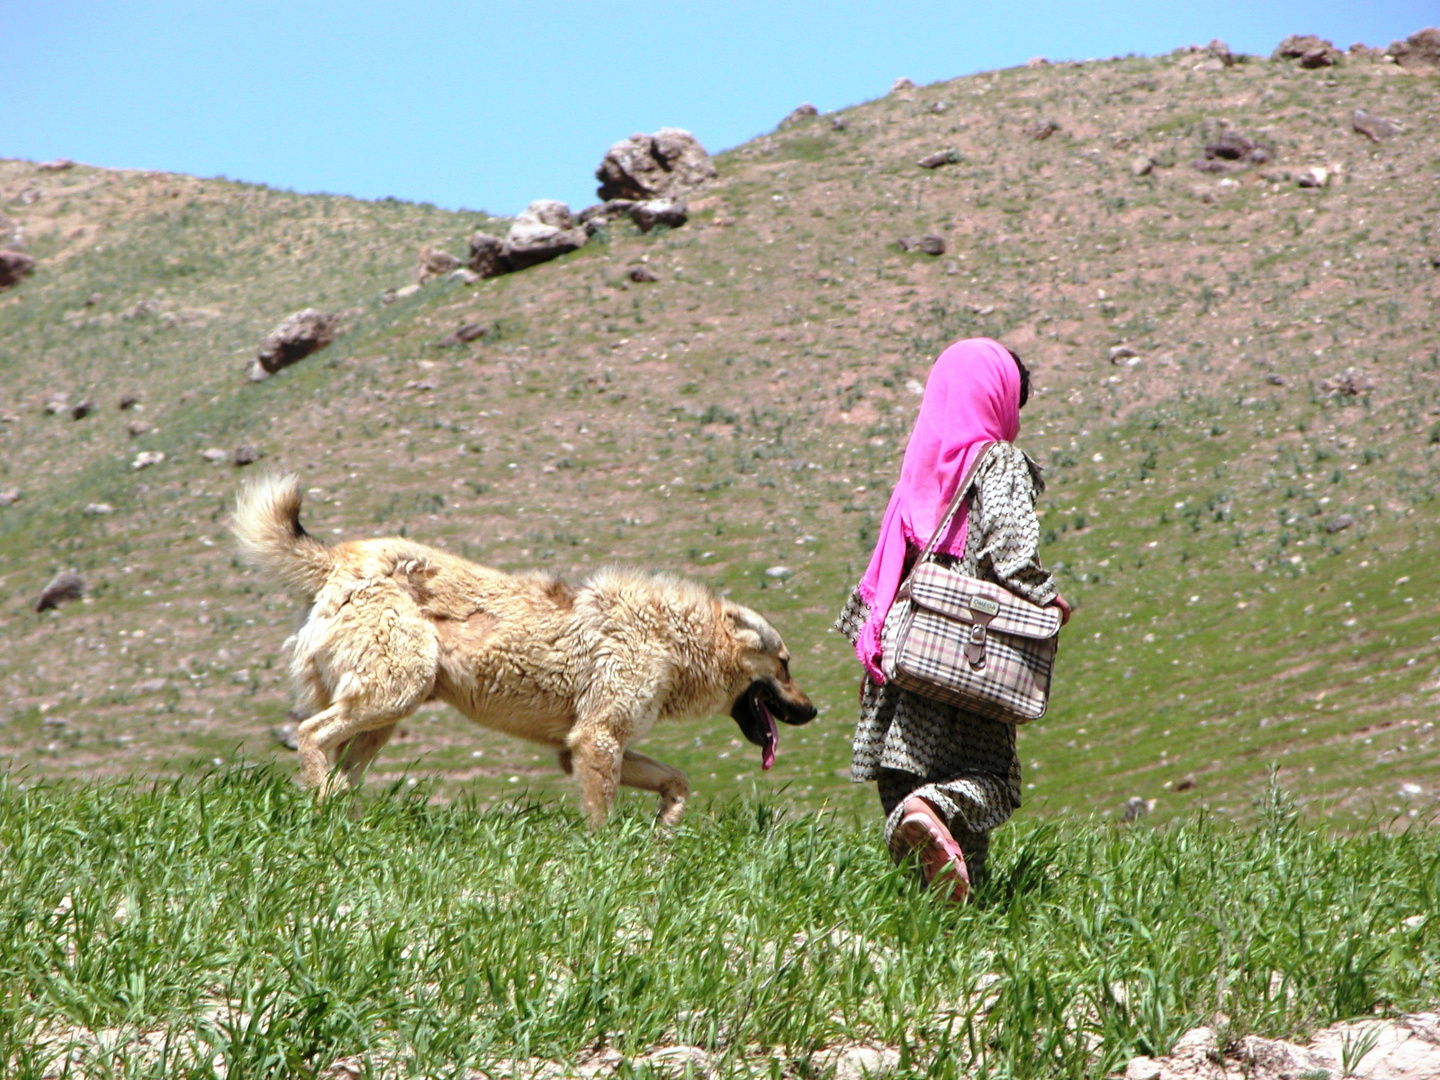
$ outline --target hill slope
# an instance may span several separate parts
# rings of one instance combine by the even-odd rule
[[[1301,799],[1342,815],[1433,807],[1440,661],[1426,602],[1440,576],[1430,552],[1440,411],[1437,82],[1364,61],[1317,73],[1263,60],[1212,71],[1201,56],[1181,54],[993,72],[926,87],[783,128],[716,158],[721,179],[695,200],[687,227],[642,236],[626,223],[562,260],[469,288],[447,280],[385,305],[424,242],[460,251],[477,215],[275,191],[218,180],[0,162],[0,207],[41,267],[1,297],[0,485],[23,493],[0,513],[0,751],[28,771],[64,775],[150,770],[276,752],[267,730],[287,708],[280,650],[297,604],[234,561],[223,527],[238,476],[200,453],[247,443],[308,480],[307,526],[326,537],[399,531],[505,568],[542,566],[571,575],[614,559],[685,571],[772,615],[797,656],[796,675],[823,708],[817,726],[787,734],[774,778],[800,798],[865,808],[873,795],[844,781],[856,667],[828,623],[865,562],[931,358],[957,336],[996,335],[1024,354],[1039,384],[1020,442],[1049,469],[1045,552],[1079,609],[1064,641],[1053,714],[1021,734],[1027,786],[1039,811],[1111,809],[1129,795],[1160,799],[1159,811],[1244,812],[1271,759]],[[410,763],[495,796],[559,780],[548,758],[427,709],[376,765],[392,777]],[[731,792],[760,774],[728,719],[655,732],[653,752],[688,769],[700,795]],[[346,331],[328,349],[261,385],[240,376],[261,335],[303,306],[347,309]],[[1225,128],[1271,145],[1274,160],[1218,177],[1188,164]],[[42,617],[30,610],[48,575],[71,566],[86,574],[93,596]],[[1399,137],[1375,144],[1350,129],[1355,107],[1404,122]],[[903,253],[894,241],[932,231],[947,239],[946,257]],[[492,328],[483,342],[441,349],[436,341],[471,320]],[[55,392],[97,403],[83,420],[44,412]],[[1331,170],[1328,187],[1302,190],[1295,177],[1315,165]],[[661,280],[632,286],[623,271],[642,259]],[[959,161],[927,172],[915,160],[948,148]],[[163,451],[164,463],[134,470],[139,450]],[[123,392],[140,394],[139,414],[115,408]],[[1110,362],[1116,344],[1138,353],[1135,364]]]

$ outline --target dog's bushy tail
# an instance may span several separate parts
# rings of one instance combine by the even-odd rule
[[[299,479],[296,475],[277,476],[271,475],[245,484],[238,493],[232,529],[245,558],[311,597],[321,588],[332,566],[332,559],[329,547],[308,534],[298,521],[302,498]]]

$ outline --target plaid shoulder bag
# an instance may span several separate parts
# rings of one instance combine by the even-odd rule
[[[1035,605],[997,584],[964,575],[957,569],[934,560],[934,548],[972,488],[977,468],[993,447],[992,443],[984,448],[958,487],[945,516],[897,594],[882,646],[882,669],[887,678],[903,689],[1014,725],[1042,717],[1046,711],[1061,619],[1058,609]]]

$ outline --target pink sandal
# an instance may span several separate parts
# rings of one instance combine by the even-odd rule
[[[910,851],[917,853],[924,878],[928,885],[947,892],[946,900],[951,903],[964,903],[970,892],[970,884],[963,852],[934,808],[923,798],[913,796],[904,803],[901,820],[896,831],[896,840]]]

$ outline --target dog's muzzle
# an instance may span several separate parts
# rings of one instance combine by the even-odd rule
[[[780,693],[768,680],[761,679],[754,682],[737,699],[731,712],[746,739],[761,748],[763,770],[769,770],[775,762],[779,738],[777,719],[791,725],[804,725],[816,716],[816,708],[802,693],[796,701],[789,695]]]

